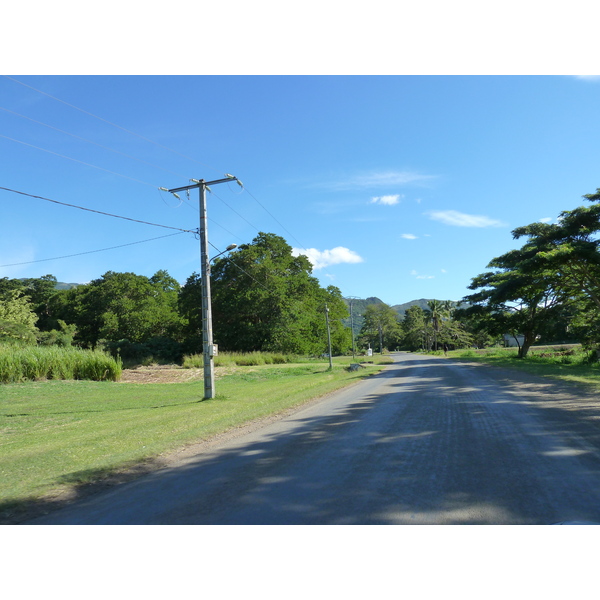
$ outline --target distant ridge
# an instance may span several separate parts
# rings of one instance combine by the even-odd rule
[[[375,304],[383,304],[382,300],[376,297],[369,297],[365,299],[353,299],[343,298],[350,311],[350,302],[352,302],[352,309],[354,329],[355,333],[359,332],[363,323],[363,315],[368,305]],[[428,303],[433,299],[422,299],[414,300],[401,304],[390,306],[400,315],[398,316],[402,319],[409,308],[416,305],[424,310],[428,310]],[[351,319],[347,318],[342,322],[349,327],[351,326]],[[456,307],[462,303],[455,301],[451,301]]]
[[[55,287],[55,289],[60,290],[67,290],[78,286],[83,284],[77,283],[56,282]],[[26,281],[29,279],[37,279],[35,278],[20,278],[17,280],[22,281]]]
[[[426,304],[432,300],[430,299],[417,299],[419,300],[414,300],[401,304],[392,306],[392,308],[398,312],[401,317],[403,317],[408,309],[413,306],[418,306],[424,310],[428,310],[428,304]]]
[[[55,288],[58,290],[62,290],[71,289],[73,288],[83,284],[76,283],[73,283],[57,282]]]

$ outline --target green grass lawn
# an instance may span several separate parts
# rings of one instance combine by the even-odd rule
[[[548,377],[580,385],[595,391],[600,389],[600,363],[596,361],[590,362],[588,353],[575,346],[561,347],[532,347],[529,353],[525,359],[517,359],[517,349],[511,348],[497,348],[481,350],[460,350],[448,352],[449,357],[495,365],[500,367],[513,368],[538,376]],[[566,354],[566,349],[574,353]]]
[[[82,381],[47,381],[0,385],[0,522],[9,522],[27,503],[71,490],[190,443],[200,441],[247,422],[294,407],[357,381],[382,369],[384,365],[370,364],[356,372],[348,372],[345,368],[351,361],[347,359],[335,359],[332,372],[321,362],[244,367],[216,381],[216,399],[203,400],[203,382],[146,384]],[[376,357],[375,362],[386,362]]]

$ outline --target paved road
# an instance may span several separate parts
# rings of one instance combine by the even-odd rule
[[[449,359],[401,353],[394,355],[395,363],[378,375],[270,425],[216,447],[176,465],[115,488],[30,523],[35,524],[550,524],[566,521],[600,522],[600,401],[549,381],[474,364],[465,364]]]

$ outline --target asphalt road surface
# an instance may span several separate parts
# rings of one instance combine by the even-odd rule
[[[600,400],[573,387],[489,366],[463,363],[446,358],[397,353],[392,364],[381,373],[248,434],[209,448],[172,466],[114,488],[28,523],[33,524],[551,524],[567,522],[600,522]]]

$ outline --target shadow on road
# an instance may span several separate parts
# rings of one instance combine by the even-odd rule
[[[531,376],[513,375],[435,357],[409,357],[375,376],[367,394],[342,402],[332,403],[323,415],[314,410],[300,412],[261,431],[259,435],[202,454],[178,466],[161,470],[56,513],[47,522],[67,523],[240,524],[534,524],[573,520],[600,521],[600,406],[584,404],[563,388]],[[156,465],[140,465],[141,474]]]

